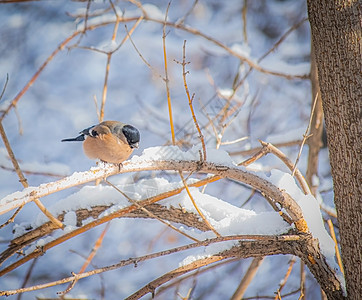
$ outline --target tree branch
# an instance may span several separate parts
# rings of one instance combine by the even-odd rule
[[[23,192],[18,192],[11,194],[0,200],[0,210],[1,214],[25,204],[37,198],[40,198],[67,188],[104,178],[117,174],[142,171],[168,170],[177,171],[183,171],[214,174],[229,179],[245,183],[262,192],[284,208],[291,218],[296,224],[297,228],[302,231],[307,231],[306,227],[298,227],[299,222],[304,218],[301,210],[297,203],[291,198],[289,194],[275,186],[268,181],[251,172],[246,171],[240,168],[207,162],[194,161],[182,160],[143,160],[131,161],[133,160],[123,163],[123,167],[120,171],[118,166],[112,165],[107,165],[104,167],[99,167],[93,168],[89,171],[75,173],[70,176],[60,180],[41,185],[36,188],[32,188],[24,189]]]

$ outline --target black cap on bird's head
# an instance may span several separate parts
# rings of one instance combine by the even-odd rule
[[[138,148],[140,139],[140,134],[138,130],[139,129],[137,129],[131,125],[125,125],[122,127],[122,131],[127,140],[128,143],[131,148]]]

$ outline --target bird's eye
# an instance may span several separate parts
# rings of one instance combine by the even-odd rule
[[[95,137],[96,136],[98,135],[97,131],[93,130],[91,132],[91,136]]]

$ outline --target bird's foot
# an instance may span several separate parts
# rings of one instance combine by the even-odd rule
[[[121,163],[115,163],[114,165],[118,166],[118,171],[120,172],[123,167],[123,164]]]

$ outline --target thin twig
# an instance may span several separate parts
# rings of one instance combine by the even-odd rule
[[[168,108],[169,114],[169,118],[170,126],[171,130],[172,144],[175,145],[175,134],[173,121],[172,110],[171,100],[170,93],[169,85],[168,68],[167,58],[166,47],[166,28],[168,12],[170,7],[171,2],[169,2],[166,10],[165,17],[163,25],[163,34],[162,38],[163,42],[163,53],[164,61],[165,77],[165,81],[167,97]]]
[[[296,258],[294,257],[290,260],[288,269],[282,281],[281,282],[279,287],[277,291],[277,295],[275,296],[274,300],[281,299],[280,294],[281,291],[284,287],[287,282],[288,279],[291,273],[293,266],[296,261]]]
[[[344,276],[344,270],[342,261],[339,249],[338,244],[335,233],[333,224],[330,218],[329,220],[328,218],[327,223],[328,224],[331,236],[335,244],[335,249],[337,261],[341,271]]]
[[[302,25],[302,24],[308,20],[308,18],[304,18],[302,19],[287,30],[276,43],[275,43],[271,49],[270,49],[258,59],[258,62],[260,62],[267,56],[272,52],[286,39],[288,35]]]
[[[127,25],[125,23],[125,29],[129,36],[129,40],[133,46],[135,50],[141,59],[146,65],[153,73],[157,74],[158,77],[165,81],[167,80],[159,73],[158,73],[156,69],[152,67],[150,63],[146,60],[137,47],[134,42],[129,33]]]
[[[242,11],[243,30],[243,35],[244,43],[246,44],[248,43],[247,30],[247,4],[248,0],[244,0],[243,2]]]
[[[106,101],[108,82],[108,78],[110,67],[110,63],[112,55],[110,52],[108,55],[107,53],[107,60],[106,65],[105,76],[102,93],[102,99],[100,109],[99,117],[99,121],[102,122],[104,118],[104,110]]]
[[[260,266],[264,259],[264,257],[254,257],[249,267],[236,290],[230,300],[237,300],[242,299],[244,294],[245,294],[247,288],[250,284],[254,278]]]
[[[98,49],[85,47],[82,47],[83,48],[90,50],[96,51],[101,53],[106,54],[107,58],[105,76],[103,88],[102,93],[102,100],[99,114],[99,118],[100,122],[103,121],[104,117],[104,112],[105,106],[108,87],[108,80],[110,68],[110,64],[111,60],[113,54],[120,49],[120,48],[128,39],[133,33],[144,17],[142,16],[138,18],[136,22],[132,27],[130,31],[127,31],[127,33],[119,45],[115,48],[110,50],[111,51],[106,51]],[[120,19],[114,7],[112,2],[110,1],[111,4],[113,8],[113,10],[117,17],[112,36],[112,43],[115,43],[116,36],[118,28],[119,21]]]
[[[272,198],[266,195],[265,193],[261,192],[262,195],[267,201],[274,210],[279,213],[279,214],[283,219],[286,222],[291,225],[292,223],[293,225],[293,220],[282,210],[284,209],[280,209],[280,207],[274,202]]]
[[[208,227],[214,232],[217,237],[219,237],[221,236],[210,223],[198,207],[190,191],[186,181],[181,171],[179,173],[182,180],[187,193],[190,199],[196,210],[203,220]]]
[[[21,170],[18,162],[10,145],[9,141],[7,137],[3,126],[1,122],[0,123],[0,134],[6,149],[13,165],[16,173],[18,175],[20,183],[22,184],[24,188],[27,188],[29,186],[27,180],[23,174]]]
[[[113,0],[108,0],[113,11],[116,16],[116,20],[115,25],[113,31],[112,38],[112,42],[115,42],[118,30],[119,24],[119,17],[116,9],[112,1]]]
[[[108,85],[108,81],[110,66],[111,59],[113,52],[109,52],[108,54],[107,52],[107,58],[105,76],[102,94],[102,98],[100,110],[99,115],[99,121],[102,122],[104,118],[104,112],[107,94]],[[116,21],[115,23],[113,32],[111,42],[114,43],[117,35],[119,20],[117,12],[111,0],[109,0],[111,6],[113,11],[116,16]]]
[[[225,257],[221,256],[213,255],[213,256],[201,259],[187,265],[179,267],[180,268],[175,269],[170,272],[163,275],[149,283],[130,296],[124,299],[129,300],[136,300],[149,293],[153,294],[156,288],[167,282],[173,278],[184,274],[199,268],[225,259]]]
[[[238,258],[233,258],[235,259],[224,260],[226,261],[221,261],[209,266],[205,267],[201,269],[198,269],[192,273],[189,274],[181,277],[178,277],[176,280],[169,284],[161,287],[157,290],[156,296],[158,296],[162,293],[166,292],[169,289],[176,285],[178,285],[182,282],[192,277],[194,277],[213,269],[225,264],[228,264],[236,261],[240,259]]]
[[[243,300],[250,300],[259,299],[257,300],[264,299],[274,299],[275,296],[259,295],[258,296],[246,297],[243,298]],[[280,296],[283,300],[284,298],[295,294],[299,292],[300,290],[299,288],[295,290],[285,294],[280,295]]]
[[[19,131],[19,135],[22,135],[23,133],[23,128],[21,119],[17,106],[14,106],[14,111],[18,122],[18,126],[19,130],[17,131]]]
[[[101,246],[106,233],[108,230],[110,226],[110,221],[105,227],[93,247],[91,251],[83,265],[78,273],[79,274],[84,272],[93,259],[96,254],[98,250]],[[67,289],[62,292],[57,292],[57,294],[61,296],[62,299],[64,299],[64,297],[75,285],[77,281],[78,280],[75,280],[69,284],[67,288]]]
[[[249,196],[240,206],[240,208],[242,208],[252,199],[256,192],[255,188],[254,190],[253,188]]]
[[[31,277],[31,275],[34,269],[36,262],[37,264],[38,259],[37,258],[33,260],[28,269],[24,278],[24,280],[22,284],[22,288],[24,288],[27,284],[29,280]],[[17,298],[17,300],[21,300],[21,296],[23,295],[19,294]]]
[[[298,300],[302,300],[305,299],[305,293],[306,295],[305,286],[306,273],[305,270],[305,264],[301,259],[300,261],[300,296]]]
[[[226,98],[218,92],[219,97],[226,99],[226,103],[225,105],[216,116],[217,117],[221,116],[222,117],[219,119],[219,123],[221,126],[230,115],[234,114],[234,119],[243,103],[244,102],[238,101],[236,105],[232,106],[232,101],[237,91],[242,85],[248,73],[247,73],[241,81],[235,86],[233,88],[231,95]],[[225,131],[227,125],[223,126],[223,131]]]
[[[34,171],[21,169],[24,174],[35,175],[45,176],[61,178],[65,177],[67,175],[57,174],[48,172]],[[0,168],[4,170],[15,172],[15,169],[7,166],[1,165],[0,164]]]
[[[192,12],[196,6],[199,0],[195,0],[193,4],[189,10],[190,11],[187,11],[185,15],[180,19],[175,23],[177,24],[184,24],[184,23],[186,19]]]
[[[0,102],[5,92],[7,85],[9,81],[9,73],[8,75],[7,73],[6,78],[2,91],[0,95]]]
[[[262,142],[264,141],[259,140],[262,146],[263,146],[267,147],[269,152],[275,155],[280,159],[281,159],[286,166],[292,171],[294,170],[294,166],[292,162],[290,160],[285,154],[270,143]],[[304,194],[308,195],[311,194],[310,188],[309,187],[304,177],[301,173],[298,168],[296,168],[294,174],[302,189],[304,193]]]
[[[19,206],[15,212],[13,214],[7,221],[0,225],[0,229],[1,229],[9,224],[14,222],[15,218],[22,209],[24,205],[20,205],[22,206]]]
[[[93,98],[95,105],[96,112],[97,116],[99,122],[101,122],[100,111],[98,105],[98,103],[97,96],[94,94]]]
[[[85,35],[87,30],[87,26],[89,17],[89,12],[92,1],[93,0],[87,0],[87,4],[86,11],[84,19],[84,26],[83,31],[78,40],[75,44],[74,46],[78,46],[80,43],[82,39]]]
[[[292,172],[292,174],[293,178],[302,152],[302,150],[306,141],[310,136],[308,133],[310,129],[316,105],[318,97],[318,93],[317,93],[314,100],[312,110],[310,116],[309,122],[306,130],[304,134],[303,133],[303,138],[302,142],[300,146],[300,149],[295,162],[294,165]]]
[[[321,202],[320,205],[321,210],[328,214],[330,217],[337,218],[337,213],[335,207],[332,207],[328,205],[323,202]]]
[[[233,156],[240,155],[244,156],[248,155],[252,155],[259,151],[264,147],[262,146],[260,147],[256,147],[251,149],[238,151],[233,152],[229,152],[229,155]],[[294,140],[296,141],[291,141],[287,142],[277,143],[273,144],[276,148],[296,146],[301,144],[301,140]]]
[[[203,134],[202,133],[199,125],[197,121],[193,107],[193,104],[194,94],[191,98],[189,91],[186,79],[186,74],[187,76],[188,70],[186,73],[186,64],[188,64],[186,61],[186,40],[184,40],[183,49],[183,57],[182,64],[183,78],[184,86],[188,100],[193,120],[199,134],[199,137],[201,141],[203,150],[203,160],[207,160],[206,152],[206,148]]]
[[[249,165],[253,163],[257,160],[263,157],[269,153],[269,149],[265,146],[263,146],[260,150],[251,157],[238,164],[238,166],[245,166]]]
[[[129,2],[135,4],[142,12],[145,18],[146,16],[147,18],[147,13],[145,9],[143,7],[141,2],[136,0],[128,0]]]
[[[229,145],[241,142],[242,141],[246,140],[250,137],[245,136],[247,137],[241,137],[243,138],[236,139],[232,141],[229,141],[221,142],[220,145]]]

